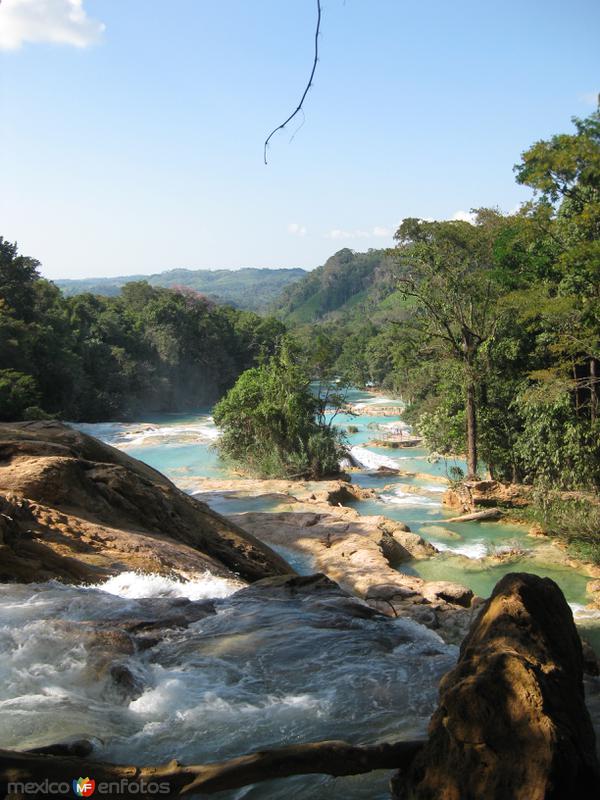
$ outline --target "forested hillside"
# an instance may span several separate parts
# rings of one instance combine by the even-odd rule
[[[109,278],[96,278],[73,280],[63,279],[54,281],[66,296],[88,293],[107,296],[117,296],[125,284],[142,280],[153,286],[167,288],[189,288],[206,295],[208,299],[251,311],[265,311],[285,287],[298,281],[306,274],[304,270],[297,268],[289,269],[243,268],[238,270],[204,270],[174,269],[151,275],[128,276]]]
[[[467,454],[470,474],[476,475],[482,462],[496,478],[561,490],[600,488],[600,118],[598,111],[583,120],[576,119],[574,133],[558,135],[529,147],[515,168],[518,182],[533,189],[533,199],[511,216],[494,209],[479,209],[473,223],[461,221],[437,222],[406,218],[396,233],[396,249],[359,254],[344,250],[283,294],[280,312],[284,320],[294,323],[296,334],[324,368],[361,386],[370,382],[401,395],[409,403],[406,414],[436,452]]]
[[[366,308],[372,308],[394,288],[391,282],[391,260],[386,250],[371,250],[360,254],[345,247],[329,258],[326,263],[307,274],[298,282],[286,288],[273,306],[281,318],[293,324],[309,323],[325,319],[341,319]]]
[[[0,420],[44,417],[47,413],[68,419],[95,421],[133,418],[143,413],[183,410],[212,404],[229,388],[243,371],[253,366],[260,355],[272,353],[283,326],[276,320],[226,306],[217,306],[191,290],[179,291],[153,287],[142,280],[124,285],[119,296],[110,298],[85,294],[66,299],[54,284],[39,277],[39,261],[18,254],[16,245],[0,238]]]

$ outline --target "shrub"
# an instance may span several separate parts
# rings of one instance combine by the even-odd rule
[[[265,477],[310,478],[314,479],[339,472],[339,462],[345,453],[340,434],[332,425],[324,422],[320,398],[311,393],[309,376],[297,361],[294,353],[287,343],[270,360],[243,373],[229,392],[214,408],[214,420],[223,430],[217,446],[225,459],[244,469]]]

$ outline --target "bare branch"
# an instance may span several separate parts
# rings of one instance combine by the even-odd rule
[[[269,143],[274,134],[280,130],[283,130],[295,117],[302,109],[303,104],[312,85],[318,61],[319,48],[318,43],[318,39],[320,31],[321,17],[321,1],[317,0],[317,20],[314,41],[314,56],[311,73],[308,82],[297,107],[283,123],[274,128],[264,142],[264,162],[266,166],[267,162],[267,151]],[[292,136],[292,140],[297,132]]]
[[[86,774],[93,776],[97,783],[126,779],[131,783],[168,781],[170,791],[162,797],[182,797],[199,793],[208,794],[234,789],[266,780],[304,774],[326,774],[334,776],[356,775],[380,769],[406,769],[424,745],[423,739],[360,746],[341,741],[325,741],[295,745],[257,752],[218,763],[185,766],[176,761],[158,766],[125,766],[93,761],[71,755],[55,756],[36,753],[0,750],[0,791],[4,797],[9,782],[62,781],[68,776]],[[133,796],[128,791],[112,794],[116,798]]]

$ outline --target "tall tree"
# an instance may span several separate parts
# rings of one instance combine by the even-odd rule
[[[480,211],[475,225],[464,221],[430,222],[413,218],[404,219],[396,234],[399,289],[404,297],[413,299],[415,305],[413,317],[403,324],[416,329],[439,342],[446,356],[461,366],[464,390],[468,477],[473,478],[478,472],[477,389],[482,380],[479,356],[482,347],[495,333],[501,312],[496,303],[499,293],[498,277],[493,255],[493,243],[502,219],[496,212]]]

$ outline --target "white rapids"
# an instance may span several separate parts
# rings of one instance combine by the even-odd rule
[[[435,705],[439,678],[456,660],[456,648],[444,644],[435,633],[411,621],[381,617],[365,618],[364,603],[331,593],[318,592],[292,597],[267,594],[253,587],[235,594],[240,584],[206,574],[187,583],[158,576],[126,573],[97,586],[75,587],[58,584],[0,585],[0,740],[5,748],[26,749],[74,736],[93,739],[96,746],[94,757],[119,763],[161,763],[176,757],[184,763],[200,763],[236,756],[259,748],[339,737],[358,742],[422,735]],[[386,773],[336,780],[322,776],[306,776],[262,784],[224,797],[268,800],[328,798],[335,800],[377,800],[389,797]],[[173,620],[186,613],[192,621],[185,627],[177,626]]]

